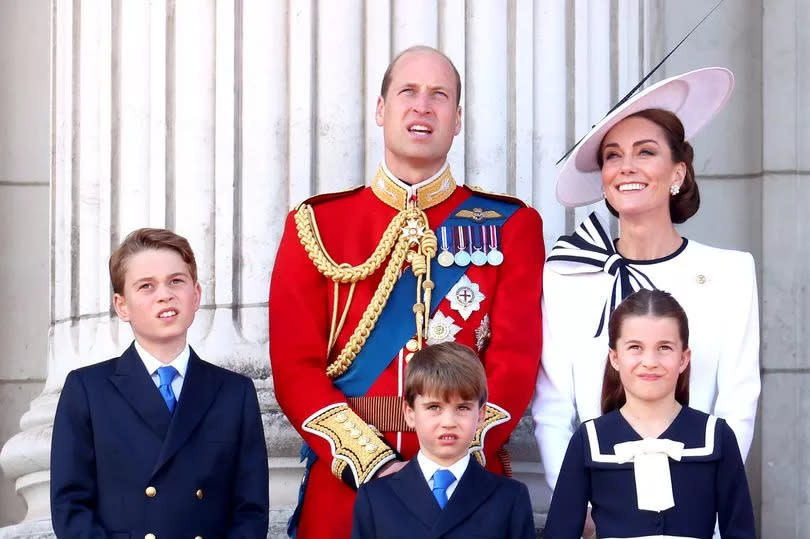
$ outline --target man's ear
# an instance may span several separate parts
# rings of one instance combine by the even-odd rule
[[[410,406],[406,400],[403,400],[402,405],[402,410],[407,426],[413,429],[415,428],[415,412],[411,406]]]
[[[377,125],[381,127],[384,125],[384,121],[385,103],[383,96],[378,96],[376,107],[375,120]]]
[[[118,317],[122,321],[129,322],[128,309],[125,297],[121,294],[115,293],[113,296],[113,304]]]
[[[457,110],[457,114],[456,118],[454,131],[454,135],[458,135],[460,133],[462,126],[462,107],[458,105]]]

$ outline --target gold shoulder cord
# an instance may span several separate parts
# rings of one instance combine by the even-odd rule
[[[415,317],[418,349],[422,347],[422,335],[427,333],[428,318],[424,315],[429,309],[434,284],[430,277],[430,261],[436,254],[438,242],[434,232],[430,229],[427,217],[421,209],[410,203],[408,207],[398,213],[387,227],[379,243],[369,258],[358,266],[336,263],[326,251],[319,232],[312,207],[304,203],[296,213],[295,219],[299,240],[320,273],[335,283],[334,301],[327,358],[344,324],[353,296],[355,284],[375,273],[390,254],[390,259],[386,267],[381,281],[350,338],[334,362],[327,367],[327,375],[334,380],[346,372],[367,340],[388,300],[406,259],[410,262],[413,271],[417,278],[416,299],[413,309]],[[347,283],[351,286],[345,307],[337,325],[338,286]]]

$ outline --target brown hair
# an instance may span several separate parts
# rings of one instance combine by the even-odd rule
[[[189,272],[193,282],[197,283],[197,269],[195,257],[188,241],[183,237],[167,229],[147,228],[140,228],[130,233],[120,245],[111,255],[109,261],[109,273],[114,293],[123,294],[128,259],[137,253],[147,250],[157,250],[164,249],[176,252],[188,266]]]
[[[483,407],[487,399],[487,383],[484,368],[475,352],[468,347],[454,342],[446,342],[429,346],[415,353],[407,366],[404,384],[404,399],[412,409],[417,395],[428,395],[440,397],[447,402],[455,397],[476,401]]]
[[[678,194],[670,197],[669,209],[672,222],[679,224],[684,222],[691,217],[698,211],[700,203],[700,197],[693,166],[694,150],[690,143],[684,140],[684,127],[679,118],[672,112],[661,109],[645,109],[628,116],[627,118],[640,117],[648,120],[659,126],[664,133],[671,153],[673,163],[683,162],[686,166],[686,172]],[[597,160],[600,170],[603,164],[602,145],[601,144],[597,156]],[[605,200],[608,209],[614,216],[619,217],[618,212]]]
[[[438,54],[448,63],[452,70],[456,81],[456,105],[458,106],[460,102],[461,90],[462,88],[460,76],[455,66],[448,56],[435,48],[423,45],[416,45],[406,49],[397,54],[388,66],[383,76],[380,94],[383,99],[386,99],[388,90],[390,86],[394,67],[401,57],[410,52],[432,52]]]
[[[610,348],[615,351],[617,342],[620,336],[623,323],[626,318],[633,316],[650,316],[658,318],[670,318],[676,321],[679,327],[679,334],[684,350],[688,347],[689,330],[687,317],[682,307],[669,293],[663,291],[641,289],[624,299],[611,315],[608,326],[608,343]],[[626,403],[626,395],[618,372],[607,359],[603,379],[601,405],[603,414],[618,409]],[[689,400],[689,383],[691,367],[691,362],[683,372],[679,374],[675,391],[675,399],[684,406],[688,406]]]

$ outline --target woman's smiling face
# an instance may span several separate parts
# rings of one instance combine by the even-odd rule
[[[603,188],[607,201],[622,218],[636,217],[663,212],[669,215],[670,188],[674,184],[680,187],[686,172],[686,165],[682,162],[673,162],[672,153],[663,129],[655,123],[645,118],[631,116],[616,124],[604,137],[600,150],[602,165],[601,169]]]

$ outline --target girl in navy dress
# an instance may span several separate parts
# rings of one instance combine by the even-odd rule
[[[688,407],[690,358],[688,322],[683,309],[671,295],[663,291],[642,289],[626,298],[611,314],[608,329],[609,349],[602,390],[602,416],[582,424],[571,438],[552,500],[544,535],[548,539],[577,539],[581,537],[589,502],[598,538],[638,538],[711,539],[717,520],[723,539],[755,538],[754,516],[744,468],[734,433],[724,420]]]

